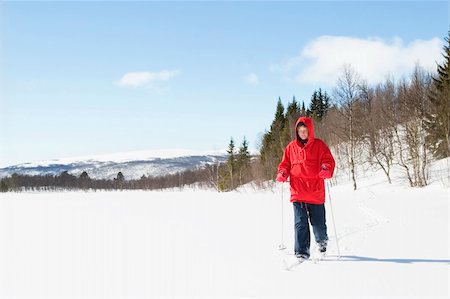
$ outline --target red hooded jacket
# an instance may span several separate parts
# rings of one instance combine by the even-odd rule
[[[291,190],[290,202],[299,201],[316,204],[323,204],[325,201],[325,188],[324,179],[317,176],[324,167],[329,177],[332,177],[335,169],[335,162],[334,158],[325,142],[318,138],[314,138],[314,125],[311,117],[299,117],[295,125],[295,131],[296,139],[291,141],[284,150],[283,157],[281,162],[278,167],[278,172],[284,171],[285,177],[290,176],[290,192]],[[308,142],[304,145],[300,140],[297,131],[297,126],[299,122],[304,122],[308,130]]]

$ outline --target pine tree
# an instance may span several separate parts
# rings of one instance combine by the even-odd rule
[[[279,96],[277,103],[275,115],[275,118],[272,123],[269,131],[264,134],[260,153],[262,165],[265,171],[265,177],[269,179],[274,179],[277,169],[278,165],[281,160],[284,148],[284,143],[282,138],[284,126],[286,121],[284,113],[284,107],[281,101],[281,99]]]
[[[249,168],[250,168],[250,154],[248,150],[248,143],[245,137],[245,135],[242,143],[239,149],[237,157],[237,168],[239,172],[239,184],[242,185],[243,183],[243,177],[247,177]]]
[[[121,174],[123,173],[119,171],[116,178],[113,179],[120,182],[123,182],[125,179],[123,174]]]
[[[116,177],[113,181],[114,181],[114,185],[117,187],[121,189],[123,188],[125,179],[123,173],[119,171]]]
[[[284,107],[282,103],[281,99],[279,96],[277,103],[275,118],[271,125],[271,131],[279,132],[282,130],[280,130],[284,125],[285,118],[284,113]]]
[[[295,96],[293,96],[293,99],[291,103],[288,103],[288,106],[286,110],[285,117],[285,123],[282,135],[283,144],[283,148],[292,140],[295,138],[295,131],[293,128],[297,119],[301,115],[301,111],[296,100]]]
[[[79,178],[81,179],[79,180],[89,180],[90,178],[87,172],[85,171],[83,171]]]
[[[330,105],[331,100],[327,93],[325,92],[322,93],[322,89],[320,87],[318,91],[318,96],[320,100],[320,119],[321,119],[326,115],[329,110],[331,106],[331,103]]]
[[[235,172],[236,165],[235,148],[234,141],[232,137],[231,137],[227,152],[228,154],[227,163],[227,167],[229,172],[230,182],[230,186],[231,190],[234,189],[233,176]]]
[[[310,116],[314,119],[312,120],[319,120],[321,117],[321,110],[322,104],[317,91],[314,91],[312,97],[311,96],[311,101],[308,110],[308,116]]]
[[[319,90],[313,92],[313,93],[308,111],[308,115],[312,117],[315,121],[319,121],[323,118],[330,108],[330,98],[325,91],[323,93],[321,88],[317,89]]]
[[[87,172],[85,171],[83,171],[81,175],[80,173],[79,180],[79,186],[82,188],[87,188],[89,186],[90,178]]]
[[[305,116],[307,115],[307,111],[306,110],[304,101],[302,101],[301,114],[301,116]]]
[[[425,140],[429,147],[435,158],[444,158],[450,156],[450,29],[447,38],[445,38],[446,43],[443,54],[444,60],[442,64],[437,66],[437,75],[433,77],[433,85],[429,95],[429,99],[432,105],[432,112],[427,114],[425,125],[427,133]]]

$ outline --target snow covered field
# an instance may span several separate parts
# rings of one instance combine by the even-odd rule
[[[282,268],[283,255],[277,248],[280,242],[280,188],[269,191],[254,191],[248,186],[229,193],[191,189],[163,191],[16,193],[0,194],[0,297],[232,297],[373,297],[449,297],[450,274],[449,235],[449,187],[436,177],[439,171],[435,171],[435,178],[429,186],[421,189],[408,187],[404,180],[394,178],[393,186],[387,183],[381,172],[370,173],[358,181],[359,190],[353,192],[351,182],[340,178],[339,184],[331,188],[332,201],[342,258],[338,261],[305,262],[290,272]],[[284,184],[284,242],[290,252],[293,247],[293,209],[288,200],[289,186]],[[327,198],[327,222],[330,239],[329,258],[336,256],[336,245],[329,203]]]

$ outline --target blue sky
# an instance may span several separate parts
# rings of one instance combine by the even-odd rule
[[[379,81],[386,73],[398,77],[407,74],[417,61],[431,69],[438,60],[443,40],[449,28],[449,5],[447,1],[383,2],[250,2],[1,2],[0,134],[0,166],[47,159],[129,151],[174,148],[201,150],[215,150],[226,148],[232,135],[238,145],[246,135],[252,149],[257,146],[258,137],[271,125],[278,96],[286,104],[294,96],[307,104],[314,89],[321,87],[331,93],[338,65],[350,61],[372,83]]]

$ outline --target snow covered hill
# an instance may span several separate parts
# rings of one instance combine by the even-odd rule
[[[108,154],[104,155],[58,159],[26,163],[0,168],[0,178],[11,175],[15,172],[20,174],[37,175],[43,175],[47,174],[58,175],[63,171],[67,171],[71,174],[78,176],[85,170],[91,178],[100,179],[111,179],[117,176],[119,170],[123,173],[126,180],[131,179],[138,179],[143,175],[160,176],[198,167],[208,164],[212,164],[226,160],[226,150],[212,151],[197,151],[178,149],[168,149],[164,150],[142,151]]]
[[[410,188],[399,172],[393,174],[393,184],[388,184],[382,171],[368,172],[358,180],[358,189],[353,191],[351,182],[343,176],[330,189],[331,201],[326,201],[327,221],[330,244],[327,259],[317,263],[307,262],[287,272],[283,267],[283,260],[290,257],[277,249],[283,232],[286,251],[293,251],[293,208],[288,199],[289,189],[287,184],[277,184],[271,189],[257,191],[249,184],[227,193],[191,188],[160,191],[80,192],[32,192],[0,194],[0,297],[127,297],[269,297],[273,298],[294,297],[422,297],[449,297],[450,266],[449,245],[449,204],[448,167],[449,159],[434,162],[431,166],[430,184],[423,188]],[[337,234],[334,234],[330,202],[333,208]],[[337,239],[340,247],[341,259],[337,259]],[[284,213],[284,225],[281,226],[281,206]]]

